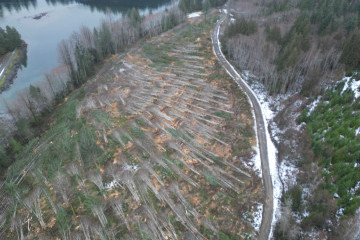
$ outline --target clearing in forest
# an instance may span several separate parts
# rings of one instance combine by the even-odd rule
[[[18,187],[7,183],[6,196],[9,202],[8,212],[0,215],[9,219],[3,224],[10,239],[22,234],[32,237],[75,239],[94,237],[98,239],[248,239],[257,234],[253,226],[253,214],[263,197],[262,185],[258,176],[248,165],[254,154],[255,137],[250,106],[245,95],[237,89],[233,82],[217,63],[212,52],[210,36],[214,21],[209,18],[194,25],[188,24],[149,40],[123,55],[116,55],[107,61],[101,71],[81,89],[76,90],[58,110],[52,127],[41,138],[31,142],[23,151],[24,159],[10,168],[8,179],[15,179],[19,170],[31,163],[32,168]]]

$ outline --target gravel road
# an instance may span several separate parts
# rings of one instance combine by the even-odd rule
[[[230,64],[222,53],[219,38],[220,31],[220,27],[222,23],[227,17],[227,13],[222,13],[221,19],[217,23],[213,31],[212,35],[212,39],[213,49],[216,56],[218,60],[223,67],[236,83],[239,88],[246,93],[251,103],[254,110],[256,123],[258,145],[259,145],[260,156],[261,160],[262,176],[266,197],[263,209],[261,226],[260,227],[258,239],[263,240],[269,239],[270,232],[273,214],[273,188],[271,176],[269,167],[267,143],[265,122],[264,117],[262,113],[262,109],[258,100],[254,93],[248,85],[244,81],[236,69]]]

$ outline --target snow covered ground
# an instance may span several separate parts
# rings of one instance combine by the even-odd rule
[[[293,186],[296,185],[296,179],[298,172],[299,174],[299,169],[293,164],[292,164],[290,160],[286,159],[284,159],[281,163],[279,167],[279,174],[281,178],[284,182],[284,190],[287,191],[289,186]]]
[[[252,217],[253,215],[252,224],[253,226],[256,231],[259,231],[261,224],[262,220],[263,204],[259,203],[258,204],[256,207],[256,209],[252,209]]]
[[[356,98],[360,97],[360,80],[357,80],[351,77],[344,77],[343,80],[345,83],[344,87],[342,91],[342,93],[346,90],[350,88],[354,93]]]
[[[252,148],[254,149],[256,153],[253,158],[252,160],[253,166],[254,167],[252,167],[255,172],[259,174],[258,175],[261,179],[262,174],[261,165],[261,161],[260,156],[258,143],[257,142],[257,146]],[[254,114],[253,115],[254,117]]]
[[[194,12],[187,15],[188,20],[189,19],[199,17],[202,15],[202,12]]]

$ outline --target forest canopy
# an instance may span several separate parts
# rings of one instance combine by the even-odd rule
[[[5,54],[8,52],[12,51],[16,48],[20,46],[21,46],[22,43],[21,36],[17,30],[13,27],[6,26],[6,28],[4,29],[0,27],[0,56]]]

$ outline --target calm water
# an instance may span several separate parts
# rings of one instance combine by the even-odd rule
[[[41,79],[44,73],[49,71],[59,65],[57,50],[58,43],[63,39],[67,39],[73,32],[78,30],[83,25],[87,26],[91,29],[100,24],[101,20],[108,18],[109,13],[116,19],[125,14],[128,9],[134,7],[139,8],[142,14],[147,14],[150,8],[154,12],[161,10],[170,5],[171,0],[65,0],[35,0],[13,1],[9,0],[5,1],[0,0],[0,27],[5,28],[6,25],[15,27],[28,45],[27,52],[27,66],[19,70],[16,78],[8,90],[0,94],[0,99],[3,98],[7,100],[13,99],[18,91]],[[32,18],[41,13],[47,13],[45,16],[37,20]]]

